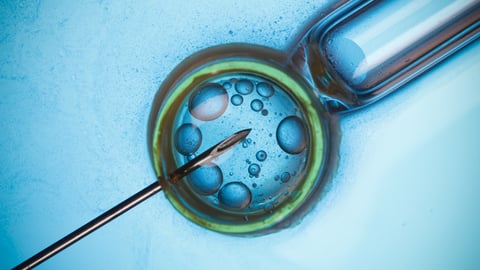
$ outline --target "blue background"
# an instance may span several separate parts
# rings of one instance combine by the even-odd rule
[[[245,42],[286,50],[308,23],[333,6],[335,1],[193,1],[0,1],[0,269],[11,268],[153,181],[155,177],[149,160],[146,138],[147,121],[154,95],[162,81],[180,61],[202,48],[232,42]],[[341,122],[343,136],[340,148],[340,163],[330,192],[298,226],[270,235],[254,238],[241,238],[222,235],[194,225],[178,214],[162,194],[157,195],[43,264],[40,269],[263,269],[480,269],[480,229],[480,94],[477,89],[480,64],[480,45],[477,41],[426,74],[377,104],[344,117]]]

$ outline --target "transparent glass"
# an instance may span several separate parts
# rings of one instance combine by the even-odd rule
[[[453,1],[426,1],[366,1],[350,2],[318,22],[307,35],[292,58],[293,64],[297,64],[302,73],[309,77],[319,90],[328,107],[333,111],[348,111],[370,104],[397,89],[480,36],[480,2],[475,0]]]

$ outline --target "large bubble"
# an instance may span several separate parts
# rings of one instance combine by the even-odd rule
[[[180,126],[177,130],[174,137],[174,143],[177,151],[184,155],[189,155],[195,152],[200,146],[202,142],[202,135],[200,129],[196,126],[192,124],[187,123]]]
[[[210,195],[215,193],[220,187],[223,181],[223,175],[221,169],[216,165],[212,163],[200,167],[192,172],[189,176],[189,180],[195,191],[196,191],[201,195]]]
[[[222,187],[218,195],[219,200],[222,205],[228,208],[236,210],[241,210],[246,208],[250,204],[252,197],[251,192],[248,187],[244,184],[240,182],[231,182]]]
[[[307,133],[305,125],[299,117],[295,116],[290,116],[283,119],[279,124],[277,128],[276,135],[277,141],[280,147],[286,152],[290,154],[298,154],[302,152],[305,148],[307,143]]]
[[[246,95],[251,94],[254,88],[254,84],[249,80],[245,79],[241,79],[237,81],[235,85],[235,90],[239,93],[243,95]]]
[[[209,83],[196,90],[192,95],[189,100],[188,108],[191,114],[196,118],[203,121],[210,121],[215,119],[221,116],[225,111],[227,107],[228,103],[228,95],[225,89],[222,85],[214,83]]]

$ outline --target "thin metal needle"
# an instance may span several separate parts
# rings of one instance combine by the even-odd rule
[[[135,194],[84,225],[51,245],[12,269],[12,270],[27,269],[31,269],[89,234],[109,222],[161,190],[162,188],[160,181],[156,181]],[[168,181],[177,181],[191,172],[203,164],[214,159],[229,150],[245,138],[252,129],[245,129],[230,136],[177,169],[169,176]]]

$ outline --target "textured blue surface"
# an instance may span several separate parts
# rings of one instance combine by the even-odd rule
[[[185,57],[209,46],[233,42],[247,42],[285,49],[308,21],[332,4],[327,2],[269,1],[176,1],[165,3],[154,1],[0,1],[0,269],[10,268],[47,246],[153,181],[154,174],[150,164],[146,143],[147,120],[154,94],[168,73]],[[255,268],[308,269],[480,269],[480,214],[478,194],[480,190],[480,126],[480,96],[477,79],[480,68],[480,45],[477,41],[435,69],[378,104],[348,116],[342,122],[343,138],[338,172],[333,180],[334,188],[298,226],[272,235],[254,238],[238,238],[210,232],[189,222],[174,210],[161,193],[44,263],[39,269],[247,269]]]

